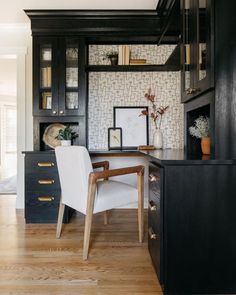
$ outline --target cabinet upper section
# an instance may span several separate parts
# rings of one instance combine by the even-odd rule
[[[135,42],[151,42],[157,42],[159,39],[162,32],[162,18],[158,16],[157,10],[25,10],[25,12],[31,20],[31,28],[33,36],[38,35],[66,35],[71,34],[88,38],[90,42],[97,42],[102,38],[103,41],[112,42],[123,42],[128,37]],[[163,43],[175,43],[179,38],[179,27],[174,25],[169,27],[163,40]]]
[[[85,50],[83,41],[76,38],[38,37],[34,37],[33,43],[34,51],[33,65],[34,73],[34,115],[38,116],[53,115],[66,116],[83,115],[85,111],[85,105],[84,100],[80,97],[84,97],[82,84],[84,79],[84,58]]]

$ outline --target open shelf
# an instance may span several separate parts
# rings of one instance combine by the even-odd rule
[[[92,65],[86,66],[86,71],[89,72],[133,72],[140,71],[144,72],[160,71],[180,71],[180,66],[176,65],[167,65],[163,64],[165,65],[114,65],[116,66],[110,65]]]

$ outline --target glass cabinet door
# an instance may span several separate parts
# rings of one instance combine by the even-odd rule
[[[210,19],[207,7],[210,5],[209,0],[198,0],[197,3],[197,41],[196,54],[197,58],[197,62],[195,80],[196,87],[201,91],[202,91],[210,87],[209,83],[210,77],[210,60],[211,50],[210,46],[211,42],[210,37],[211,32]]]
[[[191,88],[193,88],[193,59],[192,61],[193,56],[193,52],[192,31],[192,25],[193,19],[190,0],[182,0],[182,23],[183,27],[182,44],[182,95],[182,101],[183,101],[187,100],[189,95],[191,95]]]
[[[39,37],[34,39],[34,57],[33,61],[34,77],[33,83],[34,95],[34,115],[57,115],[58,110],[57,107],[57,79],[55,75],[55,71],[56,45],[55,40],[50,38]]]
[[[79,74],[81,69],[79,68],[80,62],[80,50],[79,41],[76,39],[73,40],[64,40],[62,48],[64,48],[63,52],[62,61],[62,66],[61,70],[62,74],[62,83],[60,88],[59,97],[59,115],[79,115],[79,97],[80,93],[79,80]]]

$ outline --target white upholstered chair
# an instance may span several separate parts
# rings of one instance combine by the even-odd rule
[[[83,259],[87,260],[88,256],[90,234],[93,214],[104,211],[138,202],[138,217],[139,241],[142,242],[143,238],[143,213],[144,167],[140,166],[129,167],[109,170],[109,162],[105,161],[92,164],[89,154],[86,148],[82,146],[61,147],[61,146],[55,149],[57,163],[62,193],[60,202],[57,226],[56,238],[59,238],[61,233],[62,223],[65,205],[66,205],[86,215],[85,222],[83,254]],[[108,178],[120,175],[130,174],[135,172],[137,175],[137,188],[136,188],[124,183],[112,180],[108,180]],[[103,167],[105,171],[94,172],[92,168],[98,168]]]

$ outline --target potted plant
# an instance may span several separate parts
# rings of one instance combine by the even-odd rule
[[[155,95],[151,93],[151,88],[149,88],[147,93],[144,95],[147,100],[151,103],[152,107],[150,114],[146,110],[142,111],[141,115],[143,115],[150,116],[153,120],[155,127],[155,131],[153,135],[153,144],[156,149],[161,149],[163,146],[163,138],[161,130],[162,117],[166,111],[169,107],[170,106],[163,106],[157,107],[155,100]]]
[[[105,58],[109,59],[112,66],[113,65],[117,65],[118,63],[118,52],[116,51],[109,51],[111,52],[107,52],[105,55]]]
[[[209,138],[210,130],[210,124],[209,119],[208,117],[200,116],[194,121],[194,125],[188,128],[191,136],[201,139],[201,145],[202,153],[206,155],[210,155],[210,136]]]
[[[74,133],[73,129],[69,126],[67,126],[64,128],[59,130],[59,132],[57,136],[56,135],[56,139],[60,140],[62,146],[69,146],[71,145],[71,141],[79,136],[78,135],[75,131]]]

